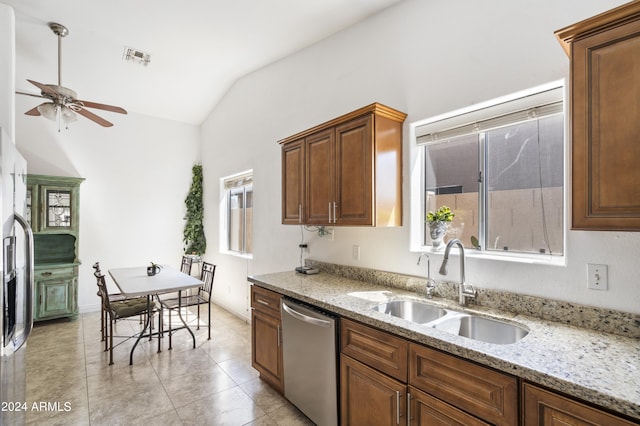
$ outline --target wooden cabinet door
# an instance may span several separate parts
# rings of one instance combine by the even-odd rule
[[[48,319],[69,316],[73,316],[75,309],[75,277],[68,277],[46,280],[41,280],[36,283],[36,307],[34,320]]]
[[[409,387],[410,408],[409,411],[409,424],[413,426],[426,426],[437,425],[460,426],[489,426],[489,424],[482,421],[444,402],[413,387]]]
[[[62,184],[58,185],[40,185],[39,203],[40,214],[37,223],[38,223],[40,232],[77,232],[79,229],[79,217],[78,213],[79,201],[79,186],[76,184]]]
[[[304,211],[303,209],[305,189],[305,168],[304,145],[304,138],[296,141],[285,144],[282,148],[282,224],[300,224],[304,223]]]
[[[334,164],[335,150],[334,128],[331,128],[308,136],[305,141],[306,158],[306,203],[307,209],[305,215],[308,224],[329,225],[334,223],[333,204],[335,200],[335,168]]]
[[[397,425],[406,423],[406,384],[391,378],[341,353],[341,424],[345,426],[380,425]]]
[[[558,425],[583,426],[630,426],[639,423],[633,423],[602,411],[527,383],[523,383],[522,390],[523,412],[523,426],[554,426]]]
[[[282,145],[283,201],[283,224],[297,224],[301,215],[303,224],[334,226],[402,226],[402,124],[407,115],[378,103],[374,103],[279,141]],[[294,177],[299,167],[299,157],[293,146],[303,139],[304,181],[302,216],[298,211],[300,207],[296,200],[300,195],[299,188],[287,182],[300,182]]]
[[[261,378],[269,383],[278,391],[284,393],[284,383],[281,340],[281,321],[278,319],[254,309],[252,312],[252,365],[260,374]]]
[[[368,115],[350,121],[336,127],[336,147],[335,151],[336,159],[336,210],[336,223],[343,225],[373,225],[373,184],[374,160],[373,151],[374,137],[372,129],[373,115]]]
[[[632,2],[568,28],[578,33],[571,46],[572,156],[572,228],[591,230],[640,230],[640,169],[637,162],[640,157],[640,124],[638,120],[640,113],[640,34],[640,3]],[[628,19],[635,14],[635,20]]]

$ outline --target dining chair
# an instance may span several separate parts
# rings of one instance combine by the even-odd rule
[[[180,270],[183,273],[187,275],[191,275],[192,268],[193,262],[193,258],[188,256],[182,256]],[[163,300],[174,299],[178,297],[178,292],[172,292],[170,293],[159,294],[155,296],[159,302],[162,302]]]
[[[216,267],[216,265],[206,262],[202,262],[201,274],[200,279],[203,283],[198,289],[197,294],[187,296],[180,298],[172,298],[160,300],[162,309],[169,309],[169,349],[172,349],[172,327],[171,323],[172,311],[182,307],[187,308],[191,306],[197,306],[197,329],[200,329],[200,304],[208,304],[208,340],[211,340],[211,298]],[[178,312],[179,316],[182,313]]]
[[[146,297],[140,297],[115,301],[110,300],[110,296],[106,285],[105,276],[97,272],[95,273],[99,290],[99,295],[101,298],[103,311],[108,315],[109,321],[108,340],[105,338],[105,351],[109,350],[109,365],[113,365],[113,350],[114,346],[113,341],[114,336],[113,325],[117,320],[124,319],[139,315],[148,315],[150,324],[153,322],[153,314],[158,310],[153,300],[151,309],[148,309]],[[125,342],[136,335],[126,336]],[[161,319],[159,321],[159,330],[162,330]],[[161,333],[157,333],[159,339]],[[103,332],[103,337],[107,336]]]
[[[188,256],[182,256],[181,264],[181,268],[180,269],[182,273],[189,275],[191,274],[192,266],[193,262],[193,258]]]
[[[101,337],[102,335],[101,341],[104,341],[106,337],[106,331],[105,326],[107,317],[107,313],[104,308],[104,305],[102,305],[101,312]],[[110,302],[114,302],[123,300],[127,297],[119,293],[112,293],[108,296],[110,297]],[[102,275],[101,269],[98,261],[96,261],[92,267],[95,271],[94,276],[98,277],[98,275]],[[97,295],[101,297],[100,289],[99,287]]]

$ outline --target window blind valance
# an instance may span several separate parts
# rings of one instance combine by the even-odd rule
[[[253,182],[253,175],[252,171],[233,176],[228,178],[224,180],[224,186],[225,190],[251,185]]]
[[[416,143],[421,145],[440,140],[444,140],[459,136],[493,129],[529,120],[561,113],[563,112],[563,102],[564,88],[559,82],[547,88],[519,96],[487,102],[417,123],[415,127]]]

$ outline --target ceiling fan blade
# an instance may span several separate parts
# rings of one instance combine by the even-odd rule
[[[25,115],[34,116],[41,116],[41,114],[38,109],[39,105],[25,112]],[[41,105],[43,105],[42,103]]]
[[[91,101],[77,100],[76,102],[82,103],[84,107],[94,108],[97,109],[124,114],[128,114],[126,110],[120,107],[92,102]]]
[[[104,127],[110,127],[114,124],[106,120],[83,108],[82,108],[74,112],[76,112]]]
[[[17,94],[30,96],[40,98],[45,98],[45,97],[39,94],[30,93],[28,92],[16,91],[15,93]]]
[[[56,97],[60,94],[54,90],[50,87],[44,84],[31,80],[27,79],[27,81],[39,88],[44,93],[46,93],[52,96]]]

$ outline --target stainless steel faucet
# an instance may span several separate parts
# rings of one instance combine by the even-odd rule
[[[460,252],[460,274],[459,297],[459,304],[465,307],[467,298],[475,298],[477,293],[473,286],[465,284],[465,257],[463,243],[458,239],[451,239],[445,249],[443,262],[439,271],[440,275],[447,275],[447,263],[450,250],[453,245],[457,245]]]
[[[421,253],[416,264],[420,266],[420,262],[423,256],[427,258],[427,279],[426,296],[429,300],[430,299],[432,298],[432,293],[435,288],[435,282],[430,276],[430,259],[427,253]]]

